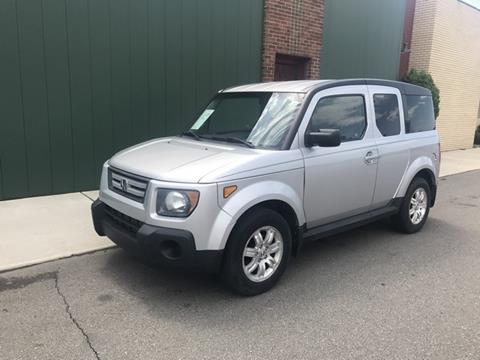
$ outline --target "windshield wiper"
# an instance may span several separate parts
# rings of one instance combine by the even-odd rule
[[[187,130],[189,131],[182,132],[181,135],[183,136],[187,136],[192,137],[199,141],[201,141],[201,137],[191,130]]]
[[[229,142],[242,144],[250,148],[255,148],[255,147],[252,143],[237,137],[226,137],[211,135],[202,135],[202,138],[215,140]]]
[[[229,142],[239,143],[244,145],[250,148],[255,148],[255,147],[252,143],[247,141],[240,138],[234,137],[228,137],[224,139]]]

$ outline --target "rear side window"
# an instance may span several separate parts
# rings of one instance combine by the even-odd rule
[[[432,97],[430,96],[406,95],[404,97],[404,101],[406,108],[405,115],[406,113],[406,133],[412,133],[426,131],[430,131],[435,129],[435,121]]]
[[[308,130],[315,131],[322,129],[339,129],[342,142],[357,140],[362,138],[367,126],[365,106],[365,101],[362,95],[335,96],[325,97],[319,100],[314,110]]]
[[[374,101],[375,115],[377,128],[384,137],[389,136],[398,135],[400,132],[400,125],[399,106],[397,96],[394,94],[375,94],[373,97]]]

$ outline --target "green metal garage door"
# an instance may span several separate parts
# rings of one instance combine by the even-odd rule
[[[0,199],[5,199],[92,189],[98,186],[101,164],[119,149],[146,139],[180,132],[215,91],[229,85],[260,80],[260,71],[263,1],[249,0],[2,0],[0,4]]]
[[[325,14],[323,40],[320,69],[321,78],[341,78],[366,77],[396,79],[399,73],[400,55],[403,36],[403,26],[405,10],[405,0],[325,0]]]

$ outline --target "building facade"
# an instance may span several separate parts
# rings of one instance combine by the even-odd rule
[[[262,64],[262,81],[308,79],[318,79],[320,75],[320,55],[322,43],[324,4],[324,0],[264,0],[264,18]]]
[[[324,79],[333,78],[356,78],[361,77],[393,79],[398,79],[402,46],[403,26],[407,0],[325,0],[325,15],[320,66],[320,77]]]
[[[260,81],[263,15],[263,0],[62,0],[54,1],[32,0],[3,0],[0,6],[0,200],[94,189],[98,187],[100,172],[103,162],[121,149],[152,138],[177,134],[184,130],[212,95],[220,89],[236,84]]]
[[[93,189],[97,187],[102,163],[118,150],[151,138],[178,134],[190,124],[208,99],[219,89],[243,83],[278,80],[366,77],[396,79],[409,67],[426,70],[432,74],[441,91],[441,110],[438,125],[444,150],[471,147],[479,107],[480,77],[480,11],[458,0],[416,0],[393,0],[67,0],[3,0],[0,5],[0,159],[0,200]]]
[[[262,81],[306,79],[369,77],[392,79],[398,78],[402,48],[403,26],[406,11],[413,0],[280,0],[264,0],[262,68]]]
[[[480,10],[459,0],[416,0],[410,60],[410,68],[424,70],[431,74],[440,91],[440,114],[437,120],[437,127],[441,137],[442,150],[447,150],[471,148],[473,144],[474,133],[480,109]]]

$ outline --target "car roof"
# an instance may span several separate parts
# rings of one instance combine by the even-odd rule
[[[304,93],[309,91],[319,86],[319,85],[328,83],[331,80],[297,80],[293,81],[281,81],[258,83],[249,84],[232,87],[223,91],[225,92],[299,92]]]
[[[403,95],[414,95],[431,96],[430,90],[422,87],[403,82],[380,79],[343,79],[341,80],[306,80],[284,81],[257,83],[237,86],[226,89],[222,91],[227,93],[236,92],[290,92],[307,93],[313,91],[317,91],[340,86],[359,85],[372,85],[387,86],[397,88]]]

